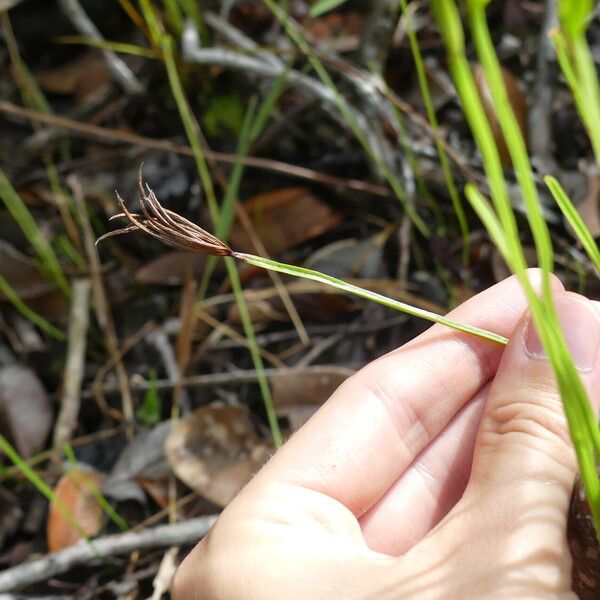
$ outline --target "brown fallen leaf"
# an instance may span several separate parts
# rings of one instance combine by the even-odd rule
[[[592,236],[596,238],[600,236],[600,175],[594,174],[590,174],[588,178],[588,184],[587,191],[584,198],[577,206],[578,211],[583,219]],[[568,228],[571,233],[575,234],[570,226]]]
[[[44,445],[52,425],[53,415],[49,397],[34,371],[26,367],[16,364],[11,364],[0,368],[0,431],[12,440],[17,450],[23,457],[28,458]]]
[[[191,272],[196,279],[200,277],[206,263],[206,256],[195,252],[179,251],[170,251],[147,263],[138,269],[135,275],[136,282],[147,285],[168,285],[177,286],[182,285],[187,273]]]
[[[85,470],[78,468],[73,468],[61,477],[54,490],[55,496],[70,513],[81,529],[79,530],[67,519],[55,502],[51,503],[47,523],[47,537],[48,551],[53,552],[74,545],[82,538],[82,532],[91,537],[99,533],[102,527],[103,511],[93,490],[99,490],[102,483],[102,475],[92,470]]]
[[[364,17],[358,11],[346,11],[342,12],[329,12],[320,17],[312,19],[307,23],[307,29],[313,38],[318,39],[319,42],[338,52],[348,52],[356,50],[359,46],[363,27]]]
[[[473,74],[482,102],[484,110],[492,128],[493,133],[498,149],[502,163],[505,167],[509,167],[512,163],[506,143],[498,121],[490,90],[487,84],[483,70],[480,65],[473,66]],[[506,68],[502,66],[502,75],[507,92],[509,101],[514,112],[522,134],[526,139],[528,111],[526,99],[514,75]]]
[[[111,76],[100,50],[93,49],[88,51],[71,61],[55,68],[37,72],[35,77],[39,85],[44,91],[56,94],[73,95],[80,101],[103,85],[110,81]]]
[[[278,415],[286,417],[293,432],[299,429],[354,371],[343,367],[325,367],[318,371],[314,369],[307,371],[303,369],[296,370],[292,369],[281,371],[268,378],[272,388],[274,406]]]
[[[300,187],[285,188],[254,196],[243,203],[258,236],[263,243],[269,255],[277,255],[329,230],[341,221],[342,215],[329,207],[312,194],[308,188]],[[232,247],[241,252],[256,252],[255,247],[237,218],[231,230]]]
[[[348,314],[359,307],[359,303],[353,299],[342,295],[316,291],[315,293],[296,293],[291,285],[287,289],[293,296],[294,304],[302,320],[310,320],[320,323],[335,323],[348,318]],[[288,323],[290,319],[281,299],[274,290],[273,294],[266,297],[250,295],[247,300],[247,305],[249,313],[253,322],[259,329],[273,322],[281,322]],[[233,324],[240,325],[242,321],[238,305],[232,304],[228,312],[228,321]]]
[[[0,239],[0,274],[9,284],[21,299],[25,300],[46,294],[57,287],[54,284],[43,277],[35,261],[23,254],[17,251],[13,246]],[[0,302],[5,298],[0,291]]]
[[[250,422],[248,409],[243,406],[227,406],[209,405],[201,407],[184,419],[176,423],[165,442],[165,451],[168,460],[176,476],[187,485],[212,502],[220,506],[226,506],[250,478],[269,458],[269,449],[260,442]]]

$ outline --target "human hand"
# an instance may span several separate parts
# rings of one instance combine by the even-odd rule
[[[525,299],[515,278],[510,278],[470,299],[451,313],[453,318],[511,337],[507,348],[436,325],[411,342],[368,365],[342,385],[308,423],[297,432],[226,508],[210,533],[181,564],[174,582],[174,600],[368,599],[509,598],[576,598],[570,591],[570,557],[566,541],[566,521],[576,464],[560,399],[550,367],[529,324]],[[554,279],[555,300],[566,337],[591,400],[600,405],[600,317],[588,299],[568,292]],[[539,279],[539,272],[530,272],[532,281]]]

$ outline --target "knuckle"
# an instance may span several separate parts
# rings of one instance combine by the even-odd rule
[[[572,458],[572,445],[569,430],[561,400],[554,390],[551,394],[549,390],[539,390],[532,392],[523,400],[507,399],[507,402],[496,404],[488,414],[487,425],[488,432],[501,436],[510,436],[529,446],[539,446],[547,453],[561,462],[570,462]]]

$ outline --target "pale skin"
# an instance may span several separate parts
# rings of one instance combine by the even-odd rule
[[[212,531],[183,562],[176,575],[173,587],[174,600],[342,600],[374,599],[577,598],[570,590],[571,561],[566,541],[566,520],[576,465],[562,406],[548,361],[540,354],[518,282],[512,277],[462,304],[450,316],[511,338],[506,347],[436,325],[411,342],[368,365],[342,385],[310,421],[285,444],[224,511]],[[590,300],[564,291],[558,280],[554,280],[555,300],[567,338],[592,402],[600,403],[600,312]],[[529,278],[538,282],[540,273],[532,271]]]

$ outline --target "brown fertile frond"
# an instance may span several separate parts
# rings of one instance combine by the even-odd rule
[[[144,186],[141,167],[140,169],[138,181],[138,186],[140,198],[141,215],[129,211],[120,195],[116,193],[122,212],[110,218],[124,218],[131,222],[129,226],[109,232],[98,238],[97,243],[107,238],[129,233],[139,231],[151,236],[168,245],[179,248],[217,256],[232,256],[232,250],[222,241],[190,221],[176,213],[163,207],[149,186]]]

